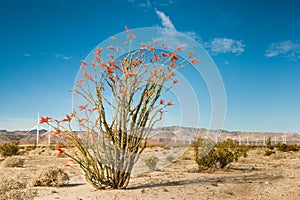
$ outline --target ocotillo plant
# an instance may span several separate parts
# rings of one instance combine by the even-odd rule
[[[168,51],[168,46],[161,41],[157,40],[140,44],[140,49],[131,49],[132,42],[136,37],[133,32],[126,27],[128,41],[123,46],[119,45],[118,40],[112,37],[111,39],[114,45],[103,47],[98,47],[94,53],[93,60],[90,62],[83,60],[80,69],[82,72],[82,78],[77,83],[73,91],[77,95],[85,102],[72,112],[72,114],[66,116],[66,118],[61,120],[53,120],[49,117],[41,118],[41,123],[45,122],[54,127],[56,131],[67,143],[73,147],[71,152],[63,152],[61,148],[58,148],[59,154],[64,153],[78,163],[85,174],[86,179],[95,187],[100,189],[113,188],[123,189],[127,187],[133,167],[146,146],[148,136],[154,124],[161,119],[167,106],[173,106],[172,101],[163,100],[162,95],[169,91],[178,81],[175,77],[175,72],[180,68],[190,64],[195,64],[200,61],[193,57],[193,52],[191,51],[188,59],[183,59],[176,54],[183,50],[184,46],[178,46],[174,52]],[[71,127],[71,120],[75,120],[81,131],[73,131]],[[114,54],[102,55],[103,48],[112,52]]]

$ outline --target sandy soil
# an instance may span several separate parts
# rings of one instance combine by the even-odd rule
[[[183,199],[191,200],[194,199],[270,199],[274,200],[279,199],[300,199],[300,152],[278,152],[268,157],[264,155],[264,149],[255,149],[250,151],[247,158],[242,158],[236,163],[232,163],[228,169],[211,172],[205,172],[197,173],[197,167],[192,158],[193,151],[189,150],[176,161],[168,165],[165,163],[160,164],[157,171],[151,172],[142,169],[142,164],[138,162],[136,171],[132,177],[129,186],[127,190],[96,190],[86,182],[77,165],[73,165],[69,167],[64,166],[69,158],[55,158],[56,151],[38,148],[23,156],[26,160],[23,168],[5,168],[0,165],[0,176],[14,176],[20,179],[30,181],[35,174],[42,169],[48,166],[60,166],[70,175],[71,179],[69,185],[62,187],[37,187],[38,194],[35,200],[49,200],[58,199],[69,200],[123,199]],[[163,155],[168,155],[172,154],[172,149],[152,149],[146,151],[145,156],[151,152],[159,152]]]

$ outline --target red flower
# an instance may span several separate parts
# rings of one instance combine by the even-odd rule
[[[87,122],[89,120],[85,118],[81,118],[83,119],[78,119],[79,124],[80,123]]]
[[[71,116],[67,115],[65,116],[67,117],[60,121],[63,122],[68,122],[66,121],[70,122],[72,118]]]
[[[180,46],[176,49],[179,51],[183,50],[184,46]]]
[[[107,49],[112,50],[114,50],[114,46],[108,46]]]
[[[179,82],[179,80],[175,79],[174,79],[173,83],[175,84]]]
[[[95,107],[91,110],[94,111],[98,109],[99,108]]]
[[[163,52],[161,52],[161,54],[163,57],[167,57],[169,55]]]
[[[45,117],[46,118],[41,117],[40,122],[40,124],[47,122],[53,118]]]
[[[82,87],[82,83],[84,82],[84,79],[82,79],[78,81],[77,86]]]
[[[88,104],[84,105],[80,105],[79,108],[81,110],[83,110],[87,108]]]
[[[74,109],[71,115],[71,117],[76,117],[76,111]]]
[[[163,104],[164,102],[164,100],[162,99],[160,99],[160,104]]]
[[[171,61],[174,61],[179,60],[178,56],[176,54],[172,54],[170,58]]]
[[[89,76],[90,74],[87,72],[83,72],[83,75],[85,78]]]
[[[57,150],[60,152],[57,153],[57,157],[61,156],[63,153],[63,152],[61,148],[57,148]]]
[[[193,51],[192,49],[189,53],[189,56],[190,58],[193,57]]]
[[[56,135],[61,133],[61,130],[58,128],[56,128],[54,134]]]
[[[137,66],[136,59],[133,59],[131,63],[132,66]]]
[[[114,60],[114,55],[112,54],[108,54],[109,57],[113,60]]]
[[[92,79],[92,78],[89,74],[89,73],[85,71],[84,73],[84,77],[87,79]]]
[[[168,101],[167,104],[167,106],[173,106],[174,104],[170,101]]]
[[[93,53],[99,55],[102,51],[103,49],[98,47],[95,53]]]
[[[107,73],[111,73],[112,72],[112,68],[111,67],[107,67]]]
[[[172,67],[176,66],[174,62],[171,62],[170,65],[170,67]]]
[[[81,60],[82,64],[81,65],[80,70],[83,70],[86,66],[86,62],[83,60]]]
[[[158,39],[156,39],[153,43],[155,46],[158,42]]]
[[[158,61],[160,57],[158,56],[154,53],[154,60],[157,61]]]
[[[194,59],[192,59],[191,62],[192,64],[196,64],[200,62],[200,60]]]

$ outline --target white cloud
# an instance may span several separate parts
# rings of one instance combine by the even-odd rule
[[[282,55],[290,59],[294,59],[295,60],[300,59],[300,43],[295,42],[288,40],[287,41],[275,43],[270,44],[267,50],[266,49],[265,57],[278,57],[276,56]]]
[[[26,57],[28,57],[32,55],[27,53],[26,53],[22,54]]]
[[[151,1],[150,3],[150,0],[145,1],[147,2],[141,3],[137,6],[139,7],[143,7],[150,8],[152,7]]]
[[[211,52],[216,53],[231,53],[239,55],[244,52],[245,45],[241,42],[243,41],[238,41],[233,39],[225,38],[214,38],[210,43],[203,45],[205,46],[209,48],[210,48]]]
[[[202,43],[202,39],[196,32],[192,31],[186,31],[188,32],[184,32],[184,33],[193,39],[197,42]]]
[[[127,0],[128,2],[133,4],[137,7],[146,8],[146,9],[158,7],[167,7],[175,3],[174,2],[173,0],[163,0],[165,1],[157,0]]]
[[[162,21],[162,26],[165,28],[167,28],[175,31],[176,29],[169,17],[165,15],[166,14],[160,11],[156,10],[155,9],[157,16],[158,14],[158,16]]]
[[[54,54],[53,53],[54,57],[59,58],[66,60],[68,60],[68,61],[74,58],[75,57],[69,56],[67,56],[59,54]]]

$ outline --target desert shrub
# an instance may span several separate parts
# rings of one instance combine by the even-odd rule
[[[37,194],[34,191],[26,188],[26,184],[24,182],[17,180],[14,178],[5,177],[1,177],[0,182],[0,200],[30,200],[35,198],[33,197]]]
[[[264,155],[267,156],[269,156],[275,153],[276,152],[268,149],[266,150]]]
[[[278,151],[286,152],[293,151],[299,151],[299,148],[296,144],[292,145],[284,144],[280,143],[276,145]]]
[[[2,165],[5,167],[23,167],[25,160],[24,158],[17,156],[10,156],[12,157],[8,157],[3,161]]]
[[[36,149],[38,147],[35,145],[29,145],[31,146],[26,146],[25,149],[27,152],[31,151]]]
[[[156,168],[157,162],[158,164],[159,158],[156,156],[151,156],[151,157],[144,159],[144,163],[146,167],[147,166],[148,167],[150,171],[154,171]]]
[[[94,52],[90,53],[86,60],[82,60],[80,73],[72,91],[76,99],[74,106],[74,112],[66,115],[64,119],[53,119],[49,117],[42,117],[39,123],[46,123],[55,129],[55,134],[60,136],[60,142],[74,147],[71,151],[66,152],[59,148],[57,150],[70,158],[80,166],[88,182],[98,189],[124,189],[128,186],[133,168],[148,144],[148,137],[150,140],[150,133],[155,124],[162,119],[165,112],[169,107],[176,105],[164,95],[179,81],[175,77],[177,69],[199,63],[198,56],[194,54],[190,46],[174,46],[174,42],[170,42],[168,51],[164,52],[161,50],[166,49],[168,45],[162,41],[145,41],[140,44],[140,40],[133,40],[137,36],[126,27],[126,32],[111,38],[112,45],[108,46],[97,47]],[[161,147],[167,143],[163,141],[158,141],[151,144],[157,144]],[[181,57],[177,52],[181,50],[185,51],[186,58]],[[149,165],[152,169],[153,164],[149,161]],[[118,42],[117,38],[120,38],[122,42]],[[159,38],[164,37],[163,33]],[[72,128],[74,124],[78,125]]]
[[[67,184],[69,180],[69,177],[67,173],[66,173],[61,169],[57,167],[48,167],[39,173],[31,182],[31,186],[39,186],[54,187],[58,187]]]
[[[234,140],[228,139],[221,143],[216,144],[213,148],[214,143],[212,140],[199,138],[197,142],[194,144],[195,160],[198,165],[199,169],[200,170],[212,168],[215,169],[220,168],[224,168],[229,164],[234,161],[237,161],[241,156],[246,157],[247,155],[248,148],[244,146],[240,146],[233,141]]]
[[[273,149],[274,148],[271,143],[271,137],[268,137],[266,143],[266,147],[269,149]]]
[[[13,141],[10,143],[4,143],[0,145],[0,153],[1,155],[6,157],[9,156],[17,155],[19,150],[19,142],[17,141]]]

